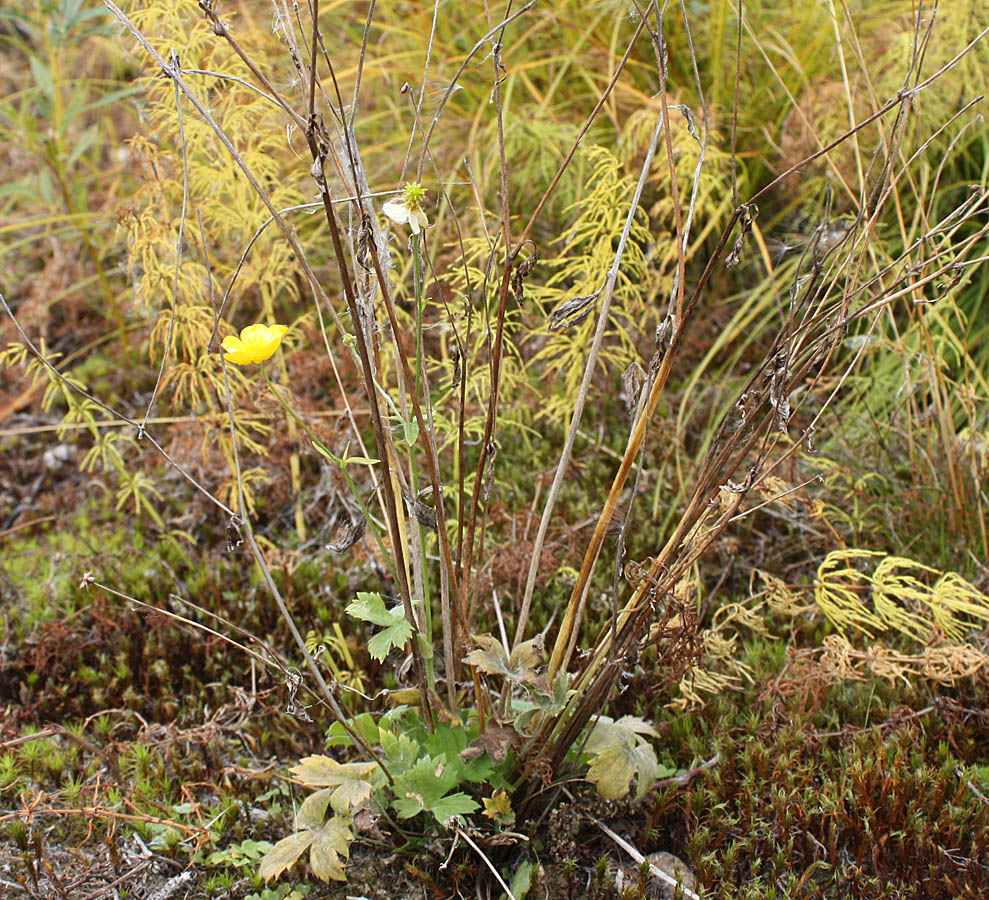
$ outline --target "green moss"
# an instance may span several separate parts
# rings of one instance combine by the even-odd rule
[[[968,719],[949,713],[958,698],[919,697],[916,689],[894,690],[885,685],[850,684],[822,692],[818,710],[807,711],[799,697],[760,698],[758,692],[719,698],[688,719],[695,738],[685,742],[697,760],[720,752],[719,764],[685,787],[673,787],[660,795],[650,825],[666,839],[662,848],[683,847],[709,897],[765,897],[775,890],[783,897],[937,898],[980,897],[984,876],[979,859],[989,837],[989,808],[956,772],[982,772],[989,761],[989,727],[974,716]],[[921,717],[904,717],[905,704],[936,707]],[[986,687],[964,700],[966,707],[984,708]],[[686,718],[670,725],[669,736],[679,735]]]

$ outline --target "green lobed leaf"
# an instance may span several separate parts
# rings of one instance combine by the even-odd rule
[[[445,796],[431,805],[430,810],[440,824],[447,825],[452,819],[471,814],[479,808],[479,804],[472,798],[465,793],[459,792]]]
[[[390,610],[386,608],[384,601],[379,593],[358,592],[356,600],[351,602],[346,608],[346,612],[356,618],[379,626],[383,629],[368,641],[368,652],[381,663],[392,648],[403,648],[413,634],[412,625],[406,620],[401,604]]]
[[[395,624],[395,614],[387,609],[383,599],[378,592],[357,592],[357,598],[348,605],[345,610],[348,614],[358,619],[380,626],[389,626]]]
[[[377,633],[369,640],[367,645],[369,654],[379,662],[383,662],[392,648],[403,648],[411,637],[413,632],[411,625],[403,618],[400,622]]]
[[[420,744],[403,732],[396,734],[383,727],[379,729],[379,737],[381,746],[389,760],[399,769],[404,769],[414,765],[420,754]]]
[[[352,717],[349,721],[349,725],[354,732],[363,737],[371,745],[379,743],[379,734],[378,727],[371,713],[365,712]],[[351,746],[354,742],[341,723],[337,721],[332,723],[327,730],[325,743],[326,747],[341,746]]]
[[[515,871],[512,877],[510,888],[512,895],[518,900],[525,900],[531,887],[533,868],[533,864],[528,860],[524,860]]]
[[[426,751],[434,757],[446,757],[446,773],[452,786],[466,781],[475,783],[486,782],[492,772],[492,764],[490,759],[482,754],[465,760],[461,755],[469,745],[470,735],[465,727],[438,722],[432,734],[428,735],[425,746]]]
[[[457,816],[470,814],[480,807],[472,798],[462,792],[447,795],[448,791],[459,783],[464,767],[458,760],[448,765],[445,753],[435,757],[423,757],[403,773],[395,778],[393,807],[401,818],[410,818],[422,812],[431,812],[442,825]]]

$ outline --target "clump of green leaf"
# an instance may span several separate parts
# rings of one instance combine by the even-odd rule
[[[313,874],[324,880],[343,880],[356,815],[365,810],[373,814],[390,809],[401,819],[411,819],[423,813],[431,823],[444,827],[481,809],[480,795],[489,819],[505,825],[514,819],[507,791],[510,763],[502,753],[498,765],[493,763],[476,718],[465,724],[437,723],[432,732],[427,730],[418,712],[402,706],[375,720],[368,712],[351,718],[348,727],[380,755],[380,765],[375,762],[340,763],[322,754],[304,759],[290,771],[305,786],[318,789],[302,803],[296,816],[296,831],[273,846],[264,857],[259,873],[267,880],[278,876],[308,851]],[[328,745],[340,747],[353,746],[353,740],[338,722],[328,730]],[[493,789],[493,799],[482,794]]]
[[[376,633],[368,642],[368,653],[381,663],[392,649],[404,647],[413,634],[412,626],[406,618],[401,604],[387,608],[381,595],[375,592],[358,592],[357,599],[346,606],[346,612],[355,618],[379,626],[382,630]]]
[[[296,885],[284,884],[271,888],[265,888],[258,892],[253,892],[247,895],[243,900],[303,900],[309,895],[311,888],[309,885]]]
[[[476,720],[466,726],[459,727],[454,724],[437,724],[432,733],[425,731],[417,714],[407,711],[402,719],[393,723],[395,730],[390,727],[379,729],[379,740],[394,778],[391,805],[400,818],[410,818],[421,813],[428,813],[441,825],[448,825],[453,819],[473,813],[481,806],[470,794],[454,789],[472,784],[504,785],[505,766],[498,772],[486,754],[473,754],[467,749],[480,734]]]
[[[207,866],[241,868],[257,865],[267,852],[273,849],[273,845],[267,841],[258,841],[251,839],[247,839],[242,842],[231,844],[225,847],[213,851],[206,857],[205,862]]]

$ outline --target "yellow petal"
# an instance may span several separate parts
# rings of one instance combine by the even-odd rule
[[[246,347],[253,347],[265,341],[267,333],[267,326],[259,323],[247,326],[242,330],[240,337]]]
[[[245,365],[252,362],[251,355],[241,339],[234,335],[229,335],[223,339],[221,346],[226,353],[225,359],[230,362],[240,365]]]
[[[271,357],[276,351],[281,342],[282,337],[287,330],[286,326],[275,325],[277,326],[260,326],[257,343],[253,350],[254,362],[261,362]]]
[[[228,361],[240,365],[247,365],[255,361],[249,351],[245,349],[232,352],[228,352],[225,358]]]

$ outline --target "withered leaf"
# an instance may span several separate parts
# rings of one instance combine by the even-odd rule
[[[453,365],[453,372],[451,382],[451,388],[456,389],[460,385],[462,378],[462,355],[458,346],[451,349],[451,357]]]
[[[537,667],[541,665],[543,660],[543,640],[541,635],[516,647],[509,657],[499,640],[491,635],[479,635],[474,637],[477,648],[468,655],[465,661],[486,674],[500,675],[512,682],[534,684],[538,678]]]
[[[626,368],[621,377],[626,411],[628,415],[632,416],[638,405],[640,395],[645,379],[645,373],[642,368],[637,362],[633,362]]]
[[[353,821],[353,826],[358,834],[368,834],[373,837],[378,838],[383,838],[381,830],[376,826],[381,815],[373,813],[367,808],[363,808],[356,812]]]
[[[361,539],[365,531],[365,520],[362,518],[351,522],[341,530],[339,537],[325,545],[327,550],[336,555],[342,555]]]
[[[512,287],[514,296],[517,304],[521,307],[523,304],[524,296],[523,285],[524,281],[531,273],[537,260],[537,253],[534,244],[532,255],[516,265],[512,274]]]
[[[468,762],[486,752],[494,766],[504,762],[509,750],[519,742],[519,736],[511,725],[500,722],[493,718],[488,721],[485,731],[471,742],[468,747],[461,751],[460,757],[464,762]]]
[[[438,529],[436,510],[416,497],[412,504],[412,514],[418,523],[434,531]]]
[[[563,303],[551,312],[548,327],[551,332],[573,327],[581,323],[591,313],[594,303],[602,292],[599,290],[591,294],[576,297]]]
[[[752,228],[753,223],[759,212],[758,207],[754,204],[747,204],[742,209],[742,214],[740,218],[740,232],[732,248],[725,261],[725,267],[730,269],[738,265],[741,259],[741,253],[744,247],[745,240]]]

